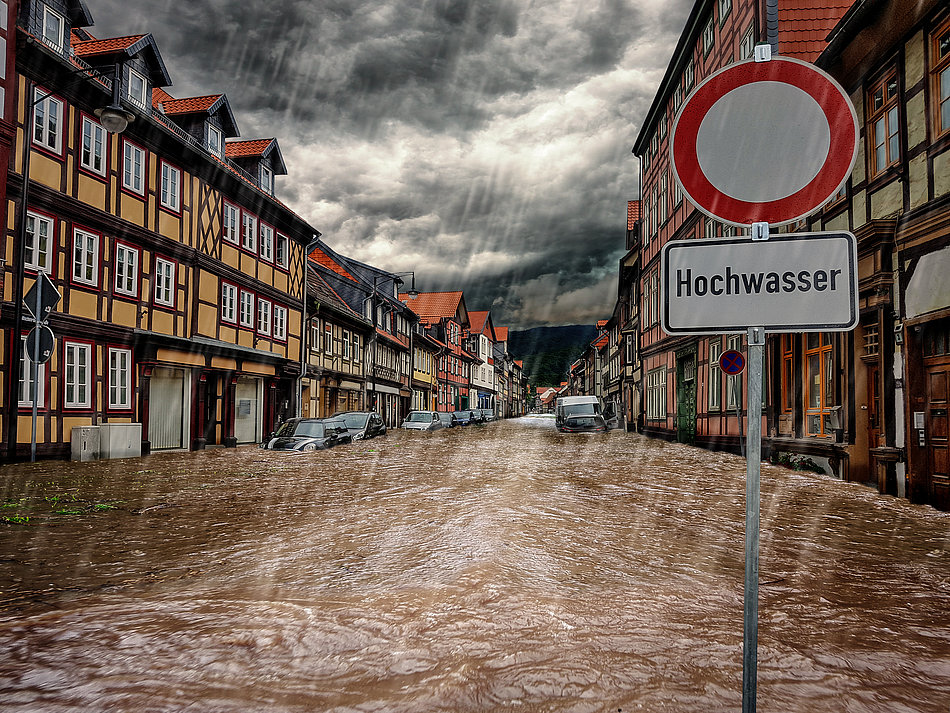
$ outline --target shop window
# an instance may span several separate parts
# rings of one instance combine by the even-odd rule
[[[805,384],[805,410],[806,432],[808,436],[828,437],[832,436],[831,421],[832,409],[835,405],[835,393],[833,342],[833,335],[829,333],[808,333],[805,338],[806,343],[804,368]]]
[[[781,386],[781,409],[783,413],[789,413],[793,411],[794,405],[795,382],[794,341],[793,335],[787,334],[783,334],[781,338],[781,352],[782,370],[781,377],[782,381]]]

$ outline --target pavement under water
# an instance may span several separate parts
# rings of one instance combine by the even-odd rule
[[[741,708],[744,459],[625,433],[557,434],[550,419],[526,418],[431,433],[393,431],[383,438],[310,454],[272,453],[249,447],[90,463],[47,462],[0,467],[0,707],[5,711],[526,711],[734,712]],[[950,711],[950,515],[821,475],[763,465],[759,619],[758,711],[807,712],[940,712]]]

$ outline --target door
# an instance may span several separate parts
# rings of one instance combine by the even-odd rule
[[[677,440],[682,443],[693,444],[695,440],[696,418],[696,355],[694,351],[677,357],[677,407],[676,412]]]
[[[235,438],[238,444],[256,443],[262,441],[262,380],[254,377],[240,377],[235,386]]]
[[[882,432],[881,416],[882,412],[880,378],[880,367],[876,364],[867,368],[867,395],[868,417],[868,447],[873,449],[885,445]]]
[[[927,400],[924,428],[926,447],[930,463],[930,502],[933,506],[943,510],[950,510],[950,429],[948,429],[948,408],[950,408],[950,363],[944,363],[927,366]],[[915,431],[914,437],[919,437]]]
[[[149,439],[153,450],[184,448],[185,418],[185,376],[183,370],[156,368],[152,373],[149,390]]]

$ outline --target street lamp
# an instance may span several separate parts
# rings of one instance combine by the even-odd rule
[[[19,383],[20,366],[23,355],[21,333],[23,329],[23,301],[25,270],[25,242],[30,180],[29,178],[36,105],[53,95],[52,91],[31,99],[24,114],[22,184],[20,200],[16,210],[17,229],[12,252],[12,260],[14,272],[13,289],[14,312],[10,367],[7,371],[7,440],[9,461],[15,460],[18,435]],[[115,65],[112,83],[112,104],[95,111],[107,133],[122,133],[134,116],[120,105],[120,63]],[[24,97],[33,97],[35,86],[31,78],[26,77]],[[32,363],[33,377],[34,402],[38,393],[38,386],[36,382],[36,364]],[[80,68],[69,73],[89,76],[90,68]],[[35,452],[31,452],[31,460],[35,460]]]

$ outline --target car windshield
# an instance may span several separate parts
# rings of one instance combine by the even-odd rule
[[[593,415],[599,413],[599,404],[591,403],[586,403],[584,404],[580,404],[566,405],[562,407],[563,412],[565,416],[586,415]]]
[[[325,436],[325,431],[324,424],[318,421],[309,421],[305,420],[296,422],[290,421],[284,423],[276,430],[275,437],[315,437],[319,438]]]
[[[595,416],[577,416],[567,419],[566,424],[570,427],[594,427],[602,425],[602,419]]]
[[[468,411],[457,411],[453,414],[458,418],[470,418],[470,412]]]
[[[429,412],[411,412],[406,420],[410,422],[432,422],[432,414]]]
[[[345,424],[348,429],[364,428],[369,417],[369,414],[361,413],[354,413],[350,414],[345,414],[338,416]]]

